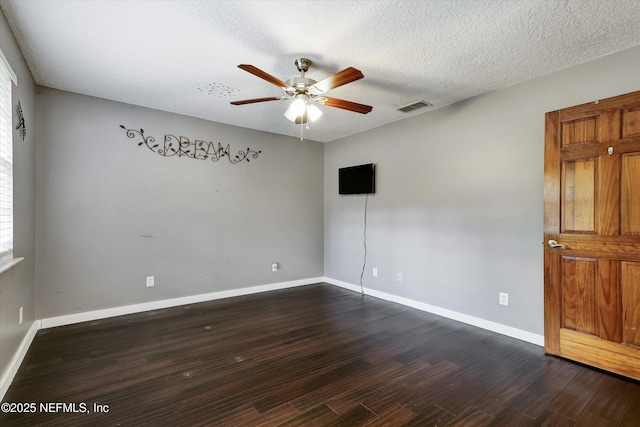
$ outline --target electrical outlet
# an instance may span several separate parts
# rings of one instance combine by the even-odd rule
[[[378,277],[378,270],[377,268],[373,268],[373,269],[372,273],[373,277]]]
[[[397,280],[398,282],[402,282],[403,278],[403,276],[401,272],[398,272],[397,275]]]
[[[146,287],[153,287],[154,285],[154,276],[147,276],[146,279]]]
[[[500,292],[499,295],[499,304],[501,305],[508,306],[509,304],[509,295],[508,293]]]
[[[23,322],[23,316],[24,312],[23,307],[20,307],[19,312],[19,324],[22,324]]]
[[[279,268],[279,266],[277,262],[273,262],[271,266],[271,271],[273,272],[277,272]]]

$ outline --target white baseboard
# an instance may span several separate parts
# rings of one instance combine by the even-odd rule
[[[38,330],[48,328],[101,319],[146,311],[191,304],[219,299],[264,292],[319,283],[323,281],[323,277],[312,278],[262,285],[177,298],[111,308],[49,318],[34,321],[13,357],[8,367],[0,379],[0,400],[1,402],[23,360]]]
[[[202,302],[270,291],[312,284],[322,282],[323,277],[314,278],[249,287],[176,298],[130,305],[73,314],[41,319],[41,328],[48,328],[101,319],[135,313],[197,303]]]
[[[42,319],[34,321],[0,380],[0,401],[4,397],[38,330],[48,328],[101,319],[140,312],[245,295],[313,284],[323,282],[359,293],[362,289],[358,286],[326,277],[312,278],[243,288],[151,302],[131,305]],[[538,345],[543,346],[545,342],[543,336],[479,318],[471,316],[368,288],[363,288],[366,294],[375,297],[407,306],[448,318]]]
[[[36,334],[40,328],[40,321],[36,320],[32,324],[13,357],[4,373],[0,379],[0,401],[2,401],[6,392],[8,391],[9,387],[23,360]]]
[[[472,316],[420,302],[406,298],[364,287],[364,293],[371,296],[397,303],[423,311],[461,322],[487,330],[511,337],[544,347],[544,336]],[[324,277],[323,282],[360,293],[361,287],[349,283],[326,277]]]

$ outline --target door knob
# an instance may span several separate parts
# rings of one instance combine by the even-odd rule
[[[557,248],[566,249],[566,246],[557,242],[556,240],[549,240],[548,242],[548,246],[551,248]]]

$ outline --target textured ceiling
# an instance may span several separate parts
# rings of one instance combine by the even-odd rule
[[[330,91],[327,95],[373,106],[373,111],[366,115],[324,106],[320,107],[325,114],[305,132],[305,139],[327,142],[454,103],[461,100],[553,72],[640,44],[640,0],[595,0],[346,1],[0,1],[0,5],[11,26],[36,81],[40,85],[284,135],[299,136],[301,128],[282,117],[288,102],[278,101],[238,106],[229,105],[229,101],[283,95],[280,89],[236,67],[239,63],[251,64],[282,80],[299,76],[293,60],[304,56],[314,62],[306,76],[318,80],[350,66],[361,70],[365,78]],[[435,106],[407,114],[396,109],[418,100],[426,100]]]

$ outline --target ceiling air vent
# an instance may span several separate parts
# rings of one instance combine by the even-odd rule
[[[410,104],[399,108],[396,110],[406,113],[412,112],[422,108],[429,107],[434,105],[424,100],[420,100],[418,101]]]

